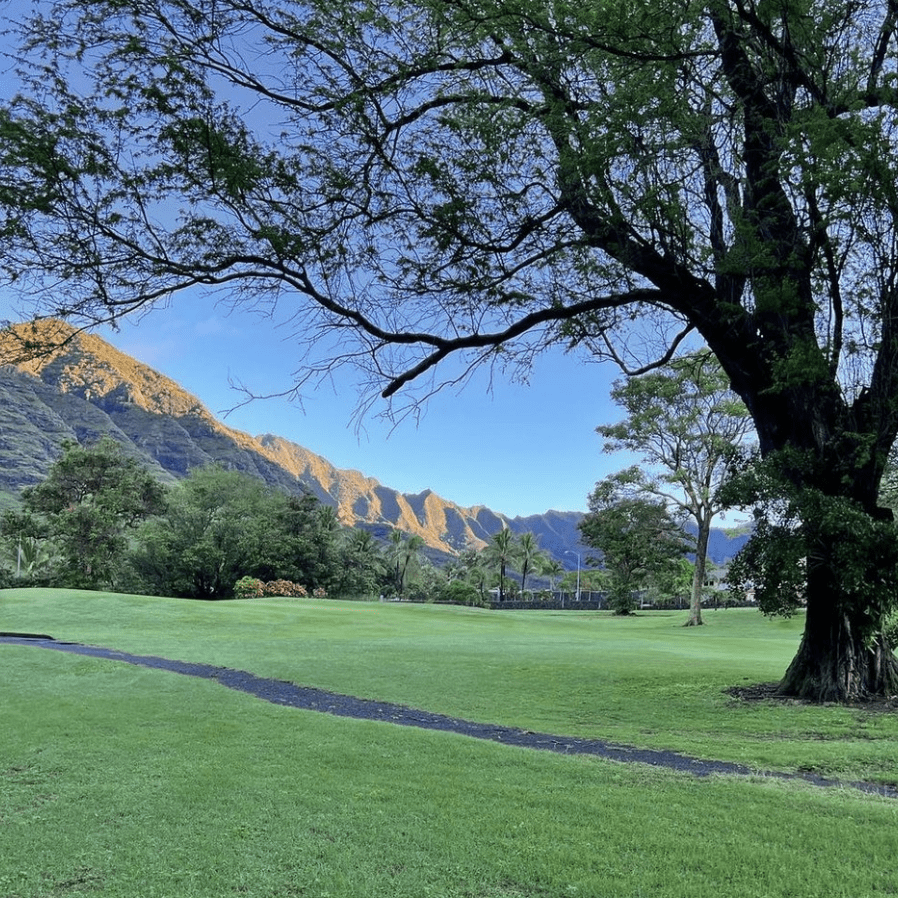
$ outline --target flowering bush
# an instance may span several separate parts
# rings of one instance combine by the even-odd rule
[[[246,576],[237,581],[234,586],[234,594],[236,598],[241,599],[260,597],[264,595],[264,584],[259,579]]]
[[[322,587],[318,587],[313,590],[313,597],[318,598],[327,598],[327,590]]]
[[[306,589],[301,585],[285,579],[277,579],[279,580],[269,581],[263,585],[264,595],[268,596],[291,597],[295,597],[299,598],[308,596]]]
[[[241,599],[267,596],[276,597],[288,597],[301,598],[308,597],[308,593],[303,585],[284,579],[280,579],[264,582],[256,578],[246,576],[237,581],[234,587],[235,597]],[[316,590],[314,594],[323,596],[327,593],[323,590]]]

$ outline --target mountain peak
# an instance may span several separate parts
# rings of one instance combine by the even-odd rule
[[[0,489],[11,493],[44,477],[66,438],[89,444],[108,432],[165,481],[184,477],[194,468],[213,463],[258,476],[277,488],[293,493],[309,492],[336,509],[340,522],[385,534],[393,528],[421,536],[430,550],[453,555],[468,546],[479,547],[501,528],[523,529],[501,514],[483,506],[465,508],[440,497],[429,488],[415,494],[403,494],[358,471],[337,469],[330,461],[285,438],[269,433],[254,437],[221,424],[196,397],[181,388],[176,382],[120,351],[96,335],[52,319],[13,326],[0,333],[0,401],[5,411],[5,447],[0,445]],[[576,522],[572,521],[562,535],[555,524],[546,530],[542,543],[546,549],[562,538],[567,547],[577,541]],[[538,529],[538,518],[528,518],[528,529]]]
[[[174,381],[123,353],[95,334],[80,330],[67,323],[53,319],[44,320],[15,326],[0,333],[0,359],[19,359],[13,362],[18,369],[33,375],[64,393],[74,394],[94,404],[111,401],[133,404],[149,412],[170,415],[198,414],[212,417],[199,400],[184,390]]]

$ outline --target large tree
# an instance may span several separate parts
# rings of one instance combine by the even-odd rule
[[[165,514],[148,522],[138,533],[130,560],[137,588],[157,594],[204,599],[230,598],[236,581],[245,576],[268,580],[290,578],[310,589],[329,586],[334,572],[338,534],[332,515],[313,498],[288,497],[253,476],[213,465],[192,470],[190,475],[170,490]]]
[[[702,625],[701,605],[709,540],[713,519],[727,507],[718,494],[734,454],[739,450],[751,429],[751,423],[745,407],[729,389],[729,380],[709,353],[701,352],[673,361],[667,368],[617,382],[612,389],[612,399],[627,412],[627,419],[619,423],[599,426],[596,431],[605,439],[605,452],[626,451],[640,453],[647,470],[635,467],[621,473],[623,478],[637,484],[645,491],[669,503],[693,520],[697,529],[694,571],[688,625]]]
[[[44,523],[31,533],[40,532],[58,556],[56,580],[64,585],[83,588],[116,587],[129,546],[130,533],[143,522],[163,513],[166,504],[163,486],[135,459],[127,456],[120,445],[108,436],[89,446],[82,446],[73,441],[64,443],[62,455],[51,467],[45,480],[23,491],[22,501],[26,516],[35,515]],[[22,519],[15,513],[7,513],[1,528],[10,535],[20,536]]]
[[[393,0],[45,0],[28,26],[20,58],[23,92],[0,117],[0,196],[5,271],[27,290],[44,290],[49,311],[105,321],[197,285],[225,288],[230,299],[265,306],[295,323],[309,377],[340,361],[359,362],[386,394],[415,398],[483,362],[528,364],[535,352],[554,343],[569,343],[635,371],[671,356],[689,334],[707,343],[752,415],[763,454],[793,486],[808,552],[805,636],[784,689],[820,700],[898,692],[898,663],[882,634],[882,611],[895,602],[896,578],[844,523],[858,516],[879,525],[878,486],[898,427],[898,318],[896,10],[894,0],[594,0],[425,0],[411,4]],[[836,549],[853,542],[864,591],[843,580]],[[814,519],[823,499],[833,513]]]

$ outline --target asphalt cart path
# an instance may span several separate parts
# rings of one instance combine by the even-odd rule
[[[470,721],[396,704],[350,696],[280,680],[261,677],[246,671],[149,655],[139,655],[104,647],[61,641],[42,634],[0,633],[0,644],[25,646],[89,656],[216,681],[220,685],[249,694],[271,703],[339,716],[447,732],[524,748],[567,754],[589,755],[620,762],[639,763],[678,771],[701,777],[714,775],[799,780],[821,787],[854,789],[891,798],[898,798],[898,788],[881,784],[833,780],[812,774],[767,772],[730,762],[694,758],[671,751],[638,748],[595,739],[583,739],[533,732],[516,728]]]

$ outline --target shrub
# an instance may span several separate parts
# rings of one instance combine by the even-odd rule
[[[440,601],[457,604],[472,606],[479,606],[485,604],[482,599],[479,591],[471,584],[461,581],[452,581],[445,586],[440,597]]]
[[[303,598],[308,596],[306,589],[301,585],[285,579],[280,579],[267,582],[263,585],[263,594],[266,596],[289,597]]]
[[[234,594],[236,598],[241,599],[260,597],[265,595],[265,586],[262,581],[256,578],[245,576],[236,582],[234,586]]]

